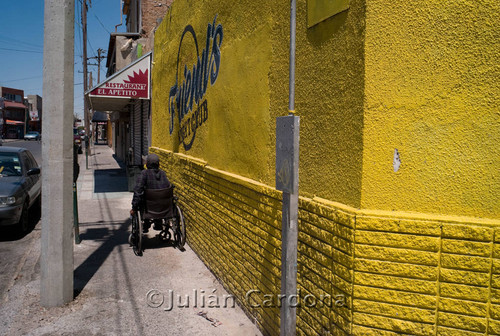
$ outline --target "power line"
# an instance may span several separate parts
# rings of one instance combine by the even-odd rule
[[[44,76],[33,76],[35,77],[30,77],[18,79],[8,80],[2,80],[3,83],[13,82],[26,80],[38,78],[42,78]]]
[[[12,47],[19,48],[27,48],[38,51],[43,51],[43,47],[32,45],[26,44],[28,45],[15,45],[17,44],[11,41],[0,38],[0,44],[4,45],[8,45]]]
[[[111,34],[109,30],[108,30],[97,16],[97,15],[93,13],[94,16],[103,28],[108,34]]]
[[[19,44],[23,44],[27,46],[38,48],[43,48],[43,46],[42,45],[38,45],[30,42],[26,42],[19,40],[20,39],[10,37],[0,34],[0,40],[8,41],[8,43]]]
[[[0,50],[15,51],[19,52],[23,52],[38,53],[43,54],[43,52],[42,51],[38,51],[24,50],[16,49],[4,48],[0,48]]]

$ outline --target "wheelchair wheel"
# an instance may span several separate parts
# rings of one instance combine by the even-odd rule
[[[143,223],[142,223],[140,211],[137,211],[132,218],[132,231],[129,239],[129,243],[132,245],[134,253],[138,256],[142,256],[142,239]]]
[[[182,247],[185,245],[186,237],[186,231],[184,217],[178,205],[175,205],[176,216],[177,222],[177,226],[174,233],[175,242],[178,247]]]

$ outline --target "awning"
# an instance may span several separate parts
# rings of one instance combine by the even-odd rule
[[[4,103],[5,108],[17,108],[26,109],[27,107],[23,104],[18,102],[14,102],[5,100]]]
[[[19,121],[6,119],[5,121],[7,125],[22,125],[25,123],[21,121]]]
[[[138,99],[150,99],[151,67],[151,54],[150,52],[96,86],[85,93],[89,99],[91,108],[95,110],[106,111],[120,111],[133,100]]]
[[[95,111],[94,113],[91,121],[94,122],[105,122],[108,120],[108,116],[107,113],[99,111]]]

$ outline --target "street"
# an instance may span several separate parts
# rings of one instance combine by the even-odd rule
[[[38,225],[40,220],[40,215],[30,211],[30,229],[25,236],[19,237],[12,229],[8,228],[0,227],[0,304],[6,301],[10,287],[12,286],[23,266],[27,256],[32,250],[35,245],[39,243],[40,235],[40,226]],[[40,167],[42,163],[41,146],[41,141],[8,140],[4,140],[3,146],[22,147],[31,151]]]
[[[9,139],[3,141],[3,146],[20,147],[25,148],[31,151],[31,152],[40,166],[42,165],[42,158],[41,151],[42,145],[41,147],[42,142],[40,141],[27,141],[15,139]]]

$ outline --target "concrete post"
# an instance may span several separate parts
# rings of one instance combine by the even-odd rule
[[[282,220],[281,290],[280,323],[280,336],[292,336],[296,335],[296,314],[298,298],[297,295],[297,260],[298,226],[299,168],[300,117],[290,114],[289,116],[279,117],[276,120],[276,189],[283,191]]]
[[[61,306],[73,300],[73,201],[72,192],[73,170],[73,136],[72,126],[73,122],[74,80],[74,0],[45,0],[44,21],[44,54],[43,75],[44,111],[43,115],[44,135],[42,139],[42,154],[44,159],[42,169],[42,209],[41,264],[41,304],[46,307]]]

